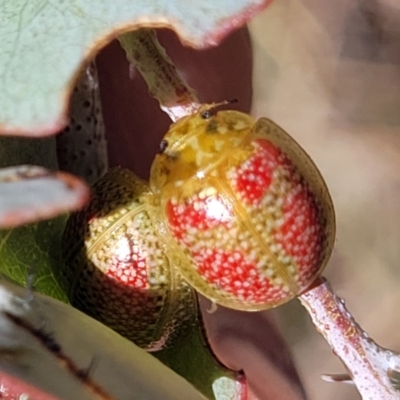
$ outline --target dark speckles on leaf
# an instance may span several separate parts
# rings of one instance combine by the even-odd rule
[[[90,183],[92,183],[100,178],[107,171],[107,148],[105,136],[105,130],[102,118],[100,101],[95,68],[93,63],[88,69],[83,70],[70,101],[70,124],[61,134],[57,136],[57,148],[59,167],[61,170],[70,172],[83,178]],[[61,153],[61,148],[69,148],[68,154]],[[88,176],[84,176],[90,169],[93,172]],[[71,158],[71,154],[75,154],[78,158]],[[81,154],[82,149],[86,154]]]

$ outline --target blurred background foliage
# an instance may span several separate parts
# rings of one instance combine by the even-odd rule
[[[335,253],[325,272],[338,295],[346,298],[346,305],[363,328],[381,345],[400,351],[399,318],[395,310],[400,298],[400,245],[400,55],[400,4],[392,0],[339,0],[333,3],[326,0],[281,0],[275,2],[263,13],[251,22],[250,29],[255,57],[253,113],[258,116],[267,115],[277,122],[300,142],[317,164],[326,180],[335,204],[337,216],[337,241]],[[297,301],[276,310],[281,326],[291,345],[302,378],[311,400],[355,400],[361,398],[354,387],[346,385],[325,383],[320,378],[320,374],[342,372],[344,368],[315,329]]]

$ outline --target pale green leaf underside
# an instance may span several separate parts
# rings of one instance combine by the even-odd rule
[[[85,183],[71,175],[60,172],[53,172],[41,167],[25,165],[0,169],[0,228],[8,228],[54,217],[60,214],[75,210],[81,208],[85,203],[89,196],[89,190]]]
[[[152,356],[98,322],[67,305],[43,295],[35,295],[34,300],[29,300],[25,290],[4,282],[0,282],[0,353],[7,356],[0,357],[0,373],[5,372],[54,396],[65,400],[88,399],[128,400],[132,399],[149,400],[161,399],[166,400],[206,400],[190,384],[162,364]],[[97,396],[94,391],[99,389],[107,396]],[[76,375],[78,371],[87,373],[83,379]]]
[[[52,133],[60,129],[66,122],[64,114],[71,85],[81,63],[107,42],[110,37],[122,32],[144,26],[169,26],[176,30],[183,41],[196,47],[202,47],[216,43],[232,29],[242,24],[267,4],[270,0],[202,0],[198,1],[176,0],[121,0],[117,1],[101,0],[0,0],[0,131],[15,134],[26,134],[39,136]]]

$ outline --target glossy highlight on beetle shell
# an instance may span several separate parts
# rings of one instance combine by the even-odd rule
[[[195,323],[197,315],[195,295],[193,289],[184,281],[176,268],[172,266],[166,255],[164,247],[160,242],[146,210],[145,198],[149,195],[148,185],[128,170],[121,168],[115,168],[110,171],[94,185],[92,200],[85,209],[72,215],[67,224],[63,238],[65,265],[63,272],[62,281],[67,288],[70,301],[73,305],[112,328],[138,345],[150,351],[155,351],[172,344],[190,331]]]
[[[270,120],[261,119],[256,123],[249,115],[233,111],[220,111],[210,115],[200,113],[184,118],[173,124],[164,139],[167,144],[163,153],[156,156],[151,172],[150,185],[153,193],[151,215],[186,279],[199,291],[216,303],[233,308],[247,310],[265,309],[279,305],[302,293],[318,277],[330,256],[334,244],[335,224],[333,205],[324,181],[310,158],[290,136]]]

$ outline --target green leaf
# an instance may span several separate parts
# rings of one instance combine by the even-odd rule
[[[40,219],[53,217],[62,212],[79,207],[88,198],[88,189],[77,179],[61,173],[53,173],[42,167],[26,167],[0,169],[0,227],[13,226]],[[61,261],[61,236],[65,223],[65,215],[55,219],[16,228],[0,230],[0,273],[9,277],[24,286],[31,273],[34,285],[40,291],[65,301],[66,298],[53,276],[53,268],[57,268]],[[8,167],[20,163],[39,164],[44,167],[55,169],[57,165],[54,139],[0,138],[0,167]]]
[[[25,396],[33,396],[28,386],[34,387],[58,399],[71,400],[128,400],[132,399],[149,400],[159,399],[168,400],[206,400],[187,382],[146,352],[103,325],[69,306],[46,296],[35,294],[31,300],[27,295],[26,290],[5,282],[0,282],[0,367],[0,378],[8,375],[26,383],[24,392]],[[2,379],[2,388],[8,383]]]
[[[14,166],[18,164],[37,165],[50,169],[57,169],[57,159],[55,149],[55,137],[35,139],[25,138],[0,137],[0,167],[7,167]]]
[[[0,125],[2,133],[24,134],[35,136],[54,133],[66,124],[66,105],[69,93],[84,59],[93,56],[95,51],[106,44],[110,37],[145,26],[154,27],[167,26],[176,30],[182,41],[196,47],[202,47],[216,44],[233,29],[243,24],[259,10],[265,7],[271,0],[204,0],[190,5],[184,0],[143,0],[139,1],[123,0],[116,2],[104,0],[74,0],[68,1],[52,0],[48,1],[0,0],[0,38],[2,49],[0,68]]]
[[[67,216],[58,216],[58,218],[29,225],[6,230],[0,230],[0,272],[9,277],[21,285],[26,286],[28,280],[32,279],[33,286],[40,292],[67,302],[67,298],[54,276],[53,271],[61,262],[61,236]]]
[[[245,394],[247,390],[244,374],[230,370],[221,364],[214,355],[211,348],[207,342],[202,320],[199,314],[198,321],[191,334],[184,338],[173,346],[152,354],[173,370],[193,384],[199,391],[212,400],[222,400],[226,399],[235,400],[241,400],[246,398]]]

